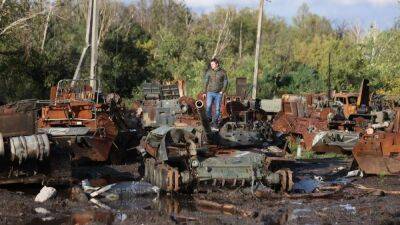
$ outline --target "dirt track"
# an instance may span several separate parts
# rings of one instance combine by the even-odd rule
[[[43,203],[34,203],[34,196],[40,190],[40,186],[33,186],[22,188],[13,186],[6,189],[0,189],[0,224],[72,224],[80,218],[93,218],[93,224],[218,224],[357,224],[400,224],[400,195],[386,195],[379,192],[369,192],[351,187],[346,188],[341,192],[328,198],[317,199],[307,198],[291,199],[277,195],[273,195],[268,199],[260,199],[252,195],[248,190],[239,189],[226,191],[218,190],[207,194],[203,193],[190,196],[162,196],[158,199],[146,198],[123,199],[107,202],[113,211],[97,209],[89,202],[80,203],[71,201],[68,196],[68,189],[58,187],[59,192],[56,198]],[[336,173],[335,168],[350,166],[350,160],[322,159],[298,162],[290,167],[295,171],[297,180],[308,178],[320,177],[325,181],[334,180],[346,173],[345,169]],[[203,199],[225,204],[232,204],[243,210],[251,211],[256,214],[252,217],[245,218],[236,214],[232,215],[218,211],[203,208],[196,205],[194,199]],[[399,177],[371,177],[357,178],[353,183],[386,190],[399,190],[400,184]],[[39,214],[34,211],[38,207],[42,207],[52,212],[47,215]],[[121,222],[120,215],[127,215],[126,219]],[[42,221],[47,217],[54,217],[47,221]]]

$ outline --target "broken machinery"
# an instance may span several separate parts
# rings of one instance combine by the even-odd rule
[[[147,156],[145,160],[145,179],[165,191],[186,191],[190,192],[216,186],[221,187],[253,186],[259,183],[278,188],[284,192],[292,189],[292,171],[284,169],[271,171],[269,167],[277,152],[283,153],[276,148],[268,146],[266,138],[255,126],[244,123],[226,122],[219,131],[211,131],[210,125],[205,114],[205,109],[202,101],[197,101],[196,106],[202,126],[196,127],[186,127],[182,128],[166,126],[162,126],[150,132],[147,137],[143,139],[140,148]]]
[[[400,173],[400,125],[400,107],[395,109],[396,114],[395,118],[385,130],[376,130],[372,128],[368,128],[353,150],[353,155],[360,169],[367,174],[384,175],[392,175]]]
[[[102,162],[121,163],[127,150],[136,146],[141,138],[140,134],[140,122],[135,113],[119,105],[120,97],[116,94],[109,94],[105,99],[105,103],[99,90],[92,90],[90,83],[96,81],[88,80],[61,80],[56,87],[53,87],[51,92],[50,103],[41,109],[41,115],[38,121],[38,128],[40,132],[50,135],[52,140],[58,146],[69,150],[73,156],[72,161],[79,163],[85,163],[89,161],[98,162]],[[100,85],[94,86],[100,88]]]
[[[70,162],[68,153],[53,147],[48,135],[43,133],[39,133],[37,127],[38,112],[41,109],[36,100],[25,100],[0,106],[0,184],[29,183],[68,183],[70,176]]]

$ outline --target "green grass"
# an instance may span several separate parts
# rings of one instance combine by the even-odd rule
[[[301,156],[300,159],[346,159],[348,156],[341,154],[334,153],[316,154],[315,152],[311,151],[303,151]],[[293,157],[296,157],[296,152],[294,152],[292,153]]]

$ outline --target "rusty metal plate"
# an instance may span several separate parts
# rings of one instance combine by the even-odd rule
[[[3,137],[20,136],[25,136],[32,135],[36,133],[36,116],[34,112],[32,111],[28,111],[30,112],[18,113],[8,114],[4,115],[0,115],[0,133],[2,133]]]
[[[400,173],[400,146],[397,140],[400,138],[400,134],[396,133],[382,133],[384,132],[370,135],[364,135],[358,144],[353,148],[353,154],[361,170],[362,170],[367,174],[383,175],[398,174]]]

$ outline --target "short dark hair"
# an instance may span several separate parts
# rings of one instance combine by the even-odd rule
[[[218,59],[216,58],[212,58],[210,62],[210,63],[213,62],[214,62],[219,65],[220,63]]]

